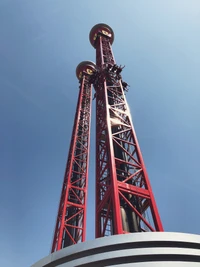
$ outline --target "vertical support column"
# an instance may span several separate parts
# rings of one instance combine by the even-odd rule
[[[122,225],[121,214],[119,209],[120,205],[119,198],[117,190],[117,185],[116,168],[114,158],[114,151],[112,139],[111,122],[110,118],[106,80],[104,74],[105,60],[105,56],[103,52],[103,37],[99,36],[96,41],[96,51],[97,69],[99,72],[99,76],[94,85],[96,90],[96,197],[96,223],[97,221],[96,230],[96,237],[115,234],[120,234],[123,232]],[[110,57],[111,61],[113,61],[113,57]]]
[[[90,131],[91,109],[91,92],[92,88],[91,81],[91,75],[95,69],[95,64],[88,62],[83,62],[78,65],[76,73],[80,83],[80,88],[77,105],[76,112],[70,146],[65,174],[62,189],[56,224],[51,253],[53,252],[74,244],[85,241],[86,233],[86,205],[87,199],[88,177],[89,150],[90,140]]]
[[[90,33],[90,41],[96,50],[97,76],[94,85],[96,92],[96,118],[97,122],[96,131],[96,223],[96,237],[133,232],[150,231],[163,231],[162,225],[152,191],[142,156],[132,122],[130,112],[126,101],[125,94],[127,84],[122,81],[121,73],[122,67],[116,65],[111,46],[114,39],[114,34],[112,30],[108,25],[102,24],[98,24],[93,27]]]

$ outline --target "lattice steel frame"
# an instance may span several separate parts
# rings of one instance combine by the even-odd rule
[[[128,107],[121,79],[117,79],[115,74],[113,75],[108,73],[108,66],[113,66],[115,62],[111,46],[114,39],[114,34],[112,30],[108,25],[100,24],[93,27],[90,34],[90,39],[91,43],[96,49],[96,64],[98,71],[98,76],[94,85],[96,92],[96,238],[109,235],[126,233],[137,230],[125,229],[122,217],[125,208],[130,210],[138,224],[138,231],[163,231],[162,225],[154,197],[149,180],[139,145],[133,125],[129,107]],[[120,150],[123,155],[123,160],[115,154],[115,149]]]
[[[76,112],[73,129],[67,163],[61,195],[57,218],[51,253],[67,246],[85,241],[86,235],[86,205],[87,199],[88,177],[89,149],[90,143],[91,97],[92,87],[90,81],[90,75],[86,72],[81,72],[80,87]]]
[[[108,25],[103,24],[99,24],[94,26],[90,33],[90,41],[96,50],[96,64],[87,61],[80,63],[77,69],[77,76],[80,81],[80,89],[66,169],[63,184],[51,252],[59,250],[70,245],[85,241],[86,233],[86,210],[88,179],[88,168],[89,158],[90,136],[91,104],[91,83],[94,83],[96,102],[96,231],[96,237],[133,232],[146,231],[163,231],[162,225],[141,152],[133,125],[131,116],[124,92],[124,88],[121,77],[110,70],[116,65],[111,46],[114,40],[114,33]],[[133,224],[128,222],[130,219]]]

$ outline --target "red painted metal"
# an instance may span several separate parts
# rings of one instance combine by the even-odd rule
[[[85,241],[86,233],[86,203],[87,199],[88,177],[89,148],[90,144],[90,132],[91,98],[91,86],[90,77],[95,65],[90,62],[81,62],[77,68],[77,76],[80,80],[80,88],[76,112],[73,129],[69,152],[61,195],[59,206],[51,253],[70,245]]]
[[[80,82],[80,89],[70,147],[61,195],[56,224],[52,247],[52,252],[56,251],[76,243],[85,241],[86,231],[86,209],[88,178],[88,164],[89,158],[90,136],[91,98],[91,84],[93,84],[96,91],[95,95],[96,99],[96,223],[95,227],[96,237],[100,237],[117,234],[124,234],[132,232],[153,231],[163,231],[162,225],[141,152],[133,125],[129,108],[126,99],[125,94],[127,84],[123,82],[121,75],[122,67],[117,66],[113,54],[111,46],[114,40],[114,32],[107,24],[97,24],[92,29],[90,33],[90,42],[96,50],[96,64],[86,61],[79,64],[76,71],[76,74]]]
[[[114,39],[114,34],[112,30],[108,25],[102,24],[98,24],[91,29],[90,36],[90,42],[96,49],[96,65],[98,74],[94,83],[96,94],[96,237],[133,232],[150,231],[163,231],[162,225],[156,204],[138,142],[132,122],[130,111],[125,96],[125,89],[120,72],[116,72],[117,68],[111,46]]]

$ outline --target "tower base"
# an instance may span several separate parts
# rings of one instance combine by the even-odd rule
[[[107,266],[118,267],[122,266],[127,267],[133,266],[138,267],[161,267],[169,266],[182,267],[196,267],[200,266],[200,235],[187,234],[183,233],[163,232],[149,232],[147,233],[135,233],[105,237],[82,243],[76,244],[53,253],[37,262],[31,267],[94,267],[100,267]]]

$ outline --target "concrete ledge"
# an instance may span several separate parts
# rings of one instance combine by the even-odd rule
[[[200,236],[196,235],[180,233],[156,232],[150,232],[146,233],[137,233],[104,237],[71,246],[51,254],[37,262],[31,267],[71,267],[78,266],[83,267],[122,266],[136,266],[140,267],[149,266],[192,266],[200,266]]]

